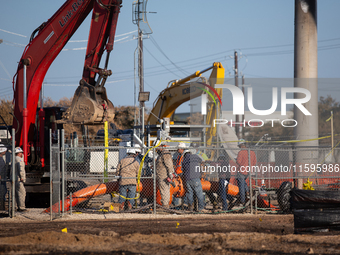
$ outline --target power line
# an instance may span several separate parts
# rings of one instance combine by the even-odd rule
[[[168,59],[170,63],[174,65],[177,69],[185,75],[186,75],[190,74],[175,64],[164,52],[152,36],[150,36],[151,41],[162,54]]]
[[[11,34],[26,38],[27,36],[12,32],[6,30],[0,29],[0,31]]]
[[[145,46],[144,47],[149,54],[162,66],[167,70],[173,74],[177,76],[177,74],[176,74],[169,69],[159,61],[157,59]]]

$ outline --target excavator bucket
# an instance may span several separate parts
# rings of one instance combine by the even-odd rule
[[[94,125],[101,124],[105,121],[113,122],[115,114],[114,111],[114,107],[111,101],[107,97],[106,89],[102,86],[97,87],[90,85],[83,80],[81,80],[79,86],[75,92],[72,102],[71,106],[67,109],[63,116],[63,119],[58,123],[70,123],[75,124]]]

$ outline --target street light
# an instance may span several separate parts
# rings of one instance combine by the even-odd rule
[[[139,91],[138,101],[142,103],[141,106],[142,104],[142,124],[141,122],[142,126],[142,142],[144,146],[144,131],[145,127],[144,122],[144,102],[149,101],[150,93],[150,92],[141,91],[140,93]]]

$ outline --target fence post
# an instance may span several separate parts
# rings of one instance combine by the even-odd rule
[[[156,178],[156,160],[155,162],[156,156],[156,152],[154,147],[153,150],[153,178],[154,176],[153,180],[154,184],[153,182],[153,190],[154,188],[153,192],[154,198],[153,200],[154,214],[156,214],[156,189],[157,191],[156,187],[157,183]]]
[[[53,186],[53,181],[52,164],[52,136],[51,129],[49,129],[49,153],[50,171],[50,209],[51,207],[50,214],[50,218],[51,222],[53,220],[52,215],[53,195],[53,189],[52,184]]]
[[[73,203],[72,198],[72,191],[69,196],[70,196],[70,215],[72,215],[72,201]]]
[[[253,214],[253,208],[252,203],[253,199],[252,188],[252,174],[251,161],[251,157],[250,155],[251,151],[249,146],[248,148],[248,157],[249,173],[249,186],[250,200],[250,204],[251,214]]]
[[[65,147],[64,140],[64,129],[62,129],[61,132],[61,154],[61,161],[62,178],[62,216],[64,216],[65,208],[65,177],[64,154],[65,156],[64,151]],[[58,137],[59,139],[59,136]]]
[[[12,181],[12,209],[11,216],[12,218],[15,217],[15,202],[16,204],[15,197],[15,166],[16,168],[15,159],[15,130],[16,129],[12,128]]]

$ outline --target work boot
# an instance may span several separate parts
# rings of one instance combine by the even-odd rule
[[[213,210],[217,210],[218,208],[218,206],[216,205],[218,205],[216,201],[214,201],[213,204]]]
[[[20,208],[16,210],[19,212],[26,212],[29,211],[25,208],[22,209]]]
[[[130,202],[128,200],[127,202],[128,210],[132,210],[132,206]]]
[[[123,212],[124,211],[125,203],[126,202],[122,202],[119,207],[119,212]]]

